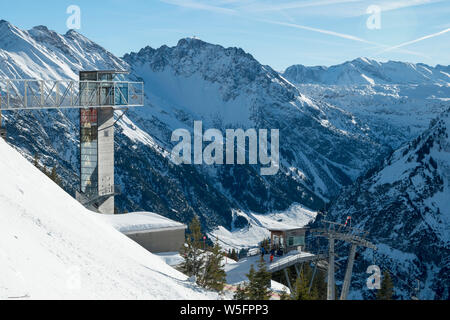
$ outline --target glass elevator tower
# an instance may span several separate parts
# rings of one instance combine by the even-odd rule
[[[80,170],[81,193],[85,200],[85,204],[93,207],[103,214],[115,214],[114,197],[118,191],[114,184],[114,107],[128,104],[128,87],[126,82],[120,82],[124,72],[110,71],[82,71],[80,75],[80,103],[88,107],[80,110]]]

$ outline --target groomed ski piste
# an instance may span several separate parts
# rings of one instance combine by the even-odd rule
[[[219,295],[204,290],[189,282],[186,276],[169,266],[160,258],[150,253],[112,227],[97,215],[86,209],[0,138],[0,240],[0,300],[9,299],[100,299],[117,299],[180,300],[187,299],[200,300],[217,299]]]

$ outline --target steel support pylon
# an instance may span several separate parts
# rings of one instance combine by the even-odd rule
[[[327,300],[335,300],[335,248],[334,250],[335,244],[335,240],[332,235],[330,235],[329,240],[329,256],[328,277],[327,298]]]
[[[352,244],[350,250],[347,267],[344,280],[340,298],[340,300],[347,300],[348,295],[350,287],[352,274],[355,258],[357,248],[357,244]]]

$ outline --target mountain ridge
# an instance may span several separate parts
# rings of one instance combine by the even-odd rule
[[[438,84],[445,85],[450,82],[450,66],[435,65],[435,67],[429,66],[423,63],[412,63],[397,61],[380,62],[363,57],[329,67],[319,66],[308,67],[303,65],[294,65],[288,68],[283,72],[283,76],[299,84],[347,85],[404,84]]]

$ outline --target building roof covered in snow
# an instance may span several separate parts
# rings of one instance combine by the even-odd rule
[[[155,213],[147,212],[135,212],[137,213],[132,213],[117,215],[103,215],[102,217],[110,223],[114,228],[123,233],[127,234],[145,232],[154,232],[166,230],[174,230],[185,229],[188,227],[183,224],[162,216]]]
[[[274,228],[268,227],[268,230],[271,232],[285,232],[294,231],[298,230],[305,231],[309,229],[308,227],[293,226],[291,227],[272,227]]]

